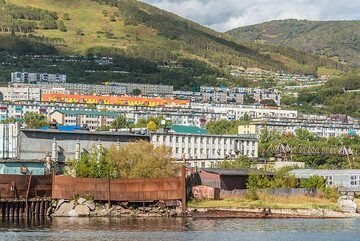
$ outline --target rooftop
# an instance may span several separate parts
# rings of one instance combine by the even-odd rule
[[[325,175],[360,175],[360,169],[344,169],[340,170],[322,169],[293,169],[295,170],[291,170],[289,173],[294,175],[297,177],[312,175],[322,176]]]
[[[150,138],[150,136],[145,133],[139,133],[124,131],[98,131],[78,130],[75,129],[73,130],[68,130],[50,129],[21,129],[21,132],[40,133],[59,134],[70,134],[89,135],[98,135],[117,136],[123,136],[142,137],[146,137]]]
[[[269,172],[267,172],[255,169],[229,169],[211,168],[203,168],[200,170],[210,173],[212,173],[220,175],[229,176],[247,176],[251,173],[257,173],[267,175],[273,175],[273,173]]]
[[[172,125],[170,128],[176,133],[180,133],[197,134],[207,134],[207,131],[204,129],[194,126],[190,126],[176,125]]]
[[[51,114],[55,112],[59,112],[63,114],[81,115],[87,115],[104,116],[118,116],[121,114],[117,112],[101,111],[93,110],[95,111],[87,110],[56,110],[51,113]]]

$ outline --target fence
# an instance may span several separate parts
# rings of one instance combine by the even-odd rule
[[[19,199],[29,197],[27,198],[44,197],[51,197],[52,193],[52,175],[38,176],[20,175],[16,175],[0,174],[0,199],[13,198]]]
[[[283,196],[295,196],[306,195],[311,196],[313,197],[317,195],[317,189],[311,188],[271,188],[267,189],[260,189],[259,191],[270,195]],[[247,189],[236,189],[231,191],[221,190],[220,193],[220,197],[221,199],[228,198],[239,198],[244,197],[247,191]]]
[[[81,196],[91,195],[96,201],[122,201],[143,202],[163,200],[182,200],[182,204],[184,209],[186,204],[185,175],[185,168],[183,168],[181,177],[161,178],[149,178],[127,179],[90,178],[79,178],[64,176],[53,176],[52,198],[57,199],[71,199],[75,194],[79,194]]]

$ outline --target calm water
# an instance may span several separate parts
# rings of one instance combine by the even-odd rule
[[[180,240],[249,240],[253,241],[260,240],[293,240],[300,241],[304,240],[329,241],[334,240],[338,241],[353,240],[360,241],[360,219],[342,219],[320,220],[292,219],[272,219],[267,220],[245,219],[165,219],[158,218],[148,219],[131,219],[87,218],[54,218],[52,219],[46,219],[27,221],[23,219],[11,221],[4,221],[0,222],[0,240],[5,240],[9,241],[18,240],[30,241],[37,240],[45,241],[72,240],[84,240],[88,241],[99,240],[169,240],[173,241]]]

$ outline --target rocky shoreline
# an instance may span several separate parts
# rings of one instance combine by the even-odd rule
[[[166,206],[164,202],[158,202],[154,204],[146,206],[137,206],[131,205],[127,202],[123,202],[113,203],[110,205],[107,203],[96,202],[82,198],[77,199],[79,200],[59,200],[58,202],[54,203],[48,214],[53,217],[176,217],[184,215],[180,206],[170,207]]]
[[[118,202],[112,203],[96,202],[81,197],[75,200],[62,200],[54,201],[51,207],[46,215],[54,217],[182,217],[205,218],[289,218],[356,218],[360,217],[356,206],[351,200],[343,198],[339,198],[339,206],[341,211],[337,211],[325,209],[283,209],[277,208],[273,209],[267,208],[188,208],[186,212],[183,212],[180,201],[174,202],[169,204],[161,201],[152,203],[140,203]]]
[[[314,218],[312,219],[321,218],[360,218],[360,214],[356,213],[352,213],[336,211],[324,209],[270,209],[254,208],[250,209],[246,208],[200,208],[196,209],[188,209],[191,216],[195,218],[263,218],[261,219],[268,218]]]

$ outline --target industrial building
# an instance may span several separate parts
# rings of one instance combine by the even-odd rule
[[[252,135],[216,135],[204,133],[201,129],[192,127],[183,126],[183,128],[175,127],[177,129],[184,129],[181,131],[169,131],[152,133],[152,143],[156,146],[164,145],[171,148],[173,157],[179,160],[185,159],[190,166],[195,167],[202,167],[202,168],[214,166],[217,161],[221,161],[227,158],[232,159],[242,155],[255,158],[258,157],[258,138]]]
[[[360,169],[335,170],[317,169],[295,169],[288,172],[293,175],[298,179],[304,179],[309,178],[313,176],[319,176],[323,177],[326,181],[326,185],[343,189],[351,191],[351,190],[356,191],[360,191]]]
[[[245,189],[247,188],[246,183],[247,185],[248,178],[251,173],[255,173],[257,172],[270,177],[274,175],[273,173],[269,172],[260,171],[255,169],[238,169],[234,170],[215,168],[202,168],[199,172],[200,179],[202,185],[204,185],[229,191],[234,190]]]
[[[21,163],[42,160],[46,160],[47,157],[54,161],[63,162],[70,158],[75,158],[85,151],[89,151],[93,147],[101,146],[107,148],[112,145],[119,146],[138,140],[143,140],[150,141],[150,136],[145,133],[115,132],[99,132],[82,130],[78,128],[68,128],[70,127],[51,129],[22,129],[18,128],[18,123],[11,123],[7,124],[0,124],[0,160],[7,160],[7,164],[12,162]]]

